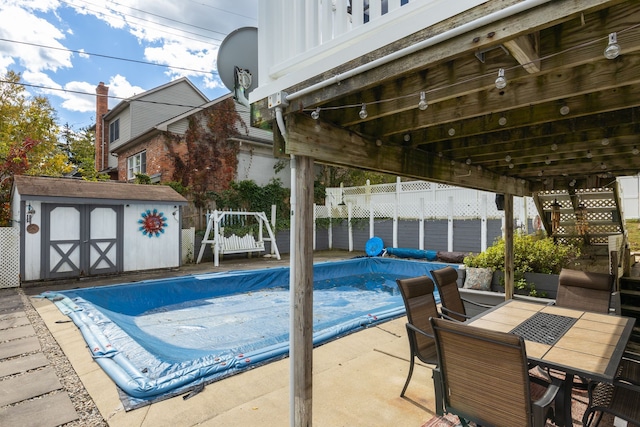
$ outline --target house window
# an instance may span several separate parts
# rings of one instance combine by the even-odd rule
[[[119,119],[115,120],[109,124],[109,142],[112,143],[117,140],[119,139]]]
[[[127,161],[128,170],[127,179],[130,180],[135,179],[135,174],[146,174],[146,151],[144,151],[139,153],[128,158]]]

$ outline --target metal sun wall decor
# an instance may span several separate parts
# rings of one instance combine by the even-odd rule
[[[162,212],[158,212],[157,209],[153,209],[153,211],[147,210],[141,213],[142,218],[138,220],[138,223],[142,225],[138,229],[146,236],[150,238],[154,236],[159,237],[161,233],[164,233],[167,226],[167,219]]]

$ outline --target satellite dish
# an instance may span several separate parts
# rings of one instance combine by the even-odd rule
[[[248,95],[258,84],[258,30],[254,27],[242,27],[232,32],[224,39],[219,48],[217,60],[217,66],[220,77],[226,87],[233,92],[236,99],[240,102],[248,106]]]

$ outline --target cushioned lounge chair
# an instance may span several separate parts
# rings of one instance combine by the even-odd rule
[[[474,305],[486,309],[491,308],[492,306],[475,302],[461,297],[457,284],[458,274],[457,270],[452,267],[448,266],[430,272],[437,287],[440,296],[442,316],[450,320],[465,321],[471,317],[466,314],[465,303]]]
[[[590,383],[589,390],[589,401],[588,408],[585,412],[582,420],[585,427],[597,426],[601,420],[604,413],[609,413],[628,422],[629,425],[640,426],[640,362],[636,357],[624,357],[619,368],[617,379],[614,384],[600,383]]]
[[[400,290],[404,303],[408,320],[406,326],[410,349],[410,363],[409,372],[404,386],[400,395],[404,396],[413,372],[415,357],[427,364],[433,365],[437,364],[437,358],[434,339],[429,318],[434,317],[439,317],[434,296],[434,282],[427,276],[405,279],[400,279],[396,281]],[[441,391],[439,387],[441,383],[434,375],[434,383],[436,399],[436,412],[442,415]]]
[[[554,379],[553,383],[549,384],[543,396],[536,401],[532,400],[525,345],[522,337],[513,334],[488,330],[449,320],[432,318],[431,322],[435,338],[438,357],[438,368],[442,382],[444,408],[446,412],[458,415],[462,424],[466,426],[468,421],[474,421],[477,425],[510,427],[517,426],[544,426],[547,418],[553,418],[552,405],[561,384],[560,380]]]

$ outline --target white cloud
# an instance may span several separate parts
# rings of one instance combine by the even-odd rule
[[[0,38],[11,40],[13,42],[0,42],[0,61],[6,61],[5,57],[10,57],[25,68],[34,71],[50,70],[55,71],[63,67],[71,67],[71,53],[66,51],[48,49],[40,46],[50,46],[60,48],[65,48],[58,40],[64,39],[64,34],[51,23],[34,15],[23,8],[4,5],[0,7],[0,21],[2,25],[0,29]]]
[[[127,78],[118,74],[118,75],[111,77],[107,85],[109,88],[109,96],[117,97],[117,99],[109,99],[109,107],[112,108],[123,99],[129,98],[133,96],[141,93],[147,90],[143,88],[138,86],[133,86],[127,79]]]

